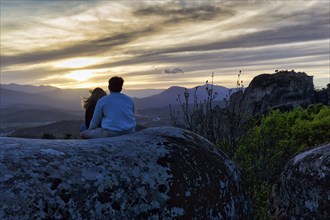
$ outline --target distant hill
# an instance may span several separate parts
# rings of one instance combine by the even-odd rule
[[[81,110],[81,96],[88,95],[88,90],[86,93],[82,93],[82,91],[77,90],[69,91],[57,89],[50,92],[46,92],[41,94],[37,93],[29,93],[11,90],[0,87],[0,100],[1,108],[4,108],[27,105],[39,106],[43,108],[47,107],[68,110]]]
[[[123,89],[122,93],[123,93],[133,98],[133,97],[136,98],[143,98],[158,94],[164,91],[164,89],[147,89],[133,90],[129,90]]]
[[[62,110],[58,109],[53,109],[47,108],[47,109],[25,108],[17,108],[12,107],[10,108],[2,108],[0,112],[0,120],[1,124],[10,123],[18,123],[41,122],[48,122],[65,120],[82,119],[83,117],[83,111],[81,111],[81,116],[78,115],[73,113],[66,112]]]
[[[62,105],[60,108],[72,110],[81,110],[82,108],[81,102],[83,98],[86,98],[90,96],[89,90],[85,89],[56,89],[56,90],[42,94],[45,96],[50,98],[51,99],[55,99],[59,101]]]
[[[42,138],[47,135],[48,137],[51,136],[55,136],[55,139],[63,139],[68,138],[79,139],[80,137],[80,128],[84,121],[82,120],[64,120],[52,123],[51,123],[44,125],[18,129],[15,131],[9,134],[8,136],[12,137],[31,138]],[[157,122],[154,124],[150,123],[146,123],[142,124],[138,123],[136,127],[136,131],[138,131],[151,126],[158,126]],[[138,121],[140,121],[139,118]]]
[[[27,93],[40,93],[49,92],[54,90],[58,88],[50,86],[46,86],[40,85],[42,86],[23,85],[12,83],[10,84],[0,84],[0,87],[5,89],[17,91]]]
[[[1,108],[4,108],[12,106],[19,104],[33,105],[42,106],[52,106],[52,107],[56,106],[55,102],[56,101],[45,96],[38,94],[34,94],[17,91],[5,89],[1,87],[0,90],[0,100]]]
[[[180,96],[182,101],[184,101],[184,93],[186,88],[182,87],[180,87],[174,86],[176,87],[171,87],[167,89],[159,94],[144,98],[140,99],[138,98],[134,98],[134,101],[137,109],[143,109],[163,107],[170,105],[168,104],[175,105],[179,104],[177,100],[179,94]],[[213,101],[221,101],[228,96],[229,89],[225,87],[221,86],[214,85],[213,88],[213,92],[218,94],[215,100]],[[210,90],[210,85],[202,85],[204,86],[198,86],[197,91],[197,100],[198,102],[202,102],[206,99],[208,95],[206,89],[207,86],[208,86]],[[187,88],[189,95],[189,103],[193,103],[194,99],[194,95],[196,88],[196,87],[188,89]]]
[[[3,128],[8,128],[12,126],[8,123],[15,123],[15,127],[20,124],[24,127],[34,123],[45,123],[64,120],[78,120],[84,118],[84,111],[81,106],[82,97],[88,97],[90,94],[87,89],[61,89],[53,87],[36,87],[25,85],[10,84],[6,85],[0,85],[0,123]],[[172,87],[165,90],[135,90],[130,92],[135,93],[141,96],[151,92],[161,92],[157,94],[143,98],[134,98],[137,116],[140,117],[141,124],[151,125],[164,123],[168,124],[169,111],[168,107],[169,103],[173,106],[178,105],[177,98],[179,94],[184,98],[185,87]],[[228,93],[228,89],[221,86],[214,86],[214,92],[219,93],[215,102],[220,102]],[[202,102],[207,97],[206,84],[197,88],[198,102]],[[195,87],[187,90],[190,94],[190,102],[192,104]],[[129,94],[128,90],[122,92]]]
[[[81,110],[81,101],[83,97],[89,97],[90,93],[87,89],[61,89],[53,87],[36,87],[25,85],[10,84],[6,85],[1,84],[0,88],[1,108],[12,107],[19,105],[29,105],[55,108],[67,110],[73,110],[77,111]],[[182,87],[170,87],[169,89],[163,90],[123,90],[124,93],[133,97],[139,96],[142,97],[151,93],[159,93],[154,95],[143,98],[133,98],[137,109],[155,108],[178,104],[177,99],[178,95],[180,94],[182,98],[186,88]],[[213,89],[218,95],[215,101],[222,101],[228,94],[228,89],[224,87],[215,85]],[[199,102],[207,98],[206,85],[198,86],[197,94]],[[193,96],[196,87],[188,89],[190,96],[190,103],[193,103]],[[27,90],[30,92],[22,92]]]
[[[81,110],[81,103],[82,99],[90,96],[89,89],[60,89],[55,87],[47,86],[33,86],[29,85],[9,84],[0,84],[0,92],[1,108],[27,105],[38,106],[42,108],[47,107],[57,108],[61,109],[70,110]],[[164,90],[162,89],[146,89],[144,90],[123,90],[123,94],[124,93],[132,97],[146,97],[150,95],[158,94]],[[105,92],[109,93],[108,91]]]
[[[65,121],[61,121],[41,126],[32,127],[28,128],[23,128],[16,131],[9,135],[10,136],[14,137],[33,138],[42,138],[44,134],[47,134],[54,135],[56,139],[61,139],[65,138],[69,133],[71,138],[78,138],[80,133],[80,127],[84,121],[80,120],[63,120]]]
[[[47,96],[51,95],[53,91],[54,92],[59,95],[63,95],[63,94],[67,95],[69,94],[71,98],[78,98],[78,99],[82,96],[89,96],[89,89],[60,89],[56,87],[50,86],[42,86],[44,85],[37,86],[27,85],[23,85],[12,83],[10,84],[0,84],[0,88],[21,92],[35,94],[43,94]],[[131,97],[143,98],[161,93],[165,89],[147,89],[131,90],[127,90],[124,88],[122,92],[127,95]],[[108,89],[105,89],[107,93],[108,93]]]

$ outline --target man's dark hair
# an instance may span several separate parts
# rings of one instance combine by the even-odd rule
[[[115,77],[110,78],[108,84],[108,88],[110,91],[111,92],[121,92],[124,81],[123,78],[117,76],[113,76]]]

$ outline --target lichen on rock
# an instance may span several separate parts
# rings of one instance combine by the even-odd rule
[[[10,138],[0,138],[0,219],[64,219],[144,219],[148,218],[171,219],[177,217],[184,218],[229,219],[246,219],[252,216],[252,206],[244,191],[239,171],[234,163],[218,149],[205,139],[193,133],[176,128],[150,128],[137,133],[118,137],[89,140],[41,140]]]
[[[310,149],[298,154],[287,163],[285,168],[281,175],[278,183],[274,185],[269,202],[269,214],[272,219],[330,219],[330,143],[313,149]]]

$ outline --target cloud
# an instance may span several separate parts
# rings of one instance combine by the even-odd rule
[[[10,4],[2,1],[1,26],[1,78],[6,82],[15,82],[15,79],[30,82],[36,82],[40,79],[46,80],[45,75],[56,76],[64,75],[71,71],[89,69],[108,69],[110,73],[123,74],[133,80],[134,75],[142,85],[144,80],[150,85],[160,79],[172,84],[180,77],[185,84],[193,80],[199,80],[212,71],[219,71],[224,75],[229,74],[239,68],[246,67],[253,71],[283,68],[306,70],[322,72],[329,72],[329,29],[330,9],[327,1],[302,1],[296,8],[296,1],[274,1],[270,2],[252,1],[247,2],[237,1],[182,1],[178,2],[166,1],[159,2],[145,1],[138,2],[96,1],[87,4],[87,1],[71,2],[70,8],[60,2],[38,4],[39,1],[15,1]],[[87,64],[80,68],[60,68],[56,64],[66,59],[81,58],[81,57],[99,60],[96,62]],[[160,71],[151,70],[149,66],[157,66]],[[182,68],[165,68],[170,66],[178,66]],[[91,78],[96,83],[100,82],[95,78]],[[40,68],[42,64],[50,66]]]
[[[146,28],[140,30],[127,32],[116,34],[109,36],[101,37],[95,40],[85,41],[62,47],[59,49],[54,49],[35,51],[27,53],[16,54],[12,55],[1,55],[1,62],[4,67],[10,65],[20,64],[39,63],[58,60],[68,58],[84,56],[92,56],[104,53],[111,51],[114,47],[124,45],[146,34],[155,31],[151,28]]]
[[[330,24],[328,19],[329,15],[322,14],[325,15],[316,18],[312,18],[305,20],[300,24],[292,25],[287,25],[283,27],[279,27],[278,29],[261,30],[257,30],[252,33],[237,35],[223,39],[212,42],[204,41],[199,44],[195,45],[185,45],[166,48],[162,48],[154,53],[174,53],[178,52],[199,51],[204,51],[225,49],[238,48],[250,48],[262,46],[277,45],[290,43],[303,42],[316,41],[330,38],[330,34],[328,30],[330,29]]]
[[[96,39],[76,41],[72,43],[61,43],[57,44],[53,47],[48,47],[49,49],[42,48],[38,50],[10,55],[3,54],[1,57],[2,64],[4,67],[10,65],[21,64],[38,63],[74,57],[77,56],[91,56],[99,54],[103,54],[111,51],[115,47],[122,46],[123,48],[130,43],[137,40],[141,37],[145,37],[149,35],[160,33],[161,29],[164,29],[160,26],[165,22],[172,22],[176,23],[180,22],[184,22],[188,20],[203,20],[211,19],[220,13],[228,15],[230,10],[220,9],[219,7],[205,6],[200,6],[196,8],[174,9],[167,9],[159,7],[151,7],[137,11],[132,14],[139,14],[143,13],[150,14],[158,14],[164,17],[164,20],[158,21],[146,26],[139,26],[135,27],[133,26],[125,30],[121,30],[120,32],[108,33],[107,36],[96,36]],[[55,31],[63,29],[53,24],[47,24],[47,26],[51,28]],[[71,22],[71,20],[65,21],[65,19],[57,19],[57,22],[66,23]],[[39,25],[45,25],[45,24],[39,22]],[[8,26],[7,22],[3,27]],[[102,25],[106,28],[107,28],[107,25]],[[74,25],[71,29],[75,29]],[[146,50],[144,47],[144,53]]]
[[[305,12],[301,14],[295,14],[294,10],[291,14],[296,15],[295,19],[304,18],[300,20],[298,24],[292,25],[286,14],[277,14],[273,19],[278,20],[287,19],[284,27],[279,27],[275,29],[270,26],[270,29],[257,29],[252,33],[245,33],[238,35],[234,35],[223,39],[210,41],[207,39],[190,45],[188,40],[186,44],[170,46],[160,42],[158,46],[154,45],[155,49],[151,49],[140,47],[131,47],[129,44],[139,39],[154,35],[159,35],[166,32],[166,27],[159,27],[160,23],[154,23],[146,27],[145,26],[135,27],[130,30],[121,30],[121,32],[113,33],[109,32],[106,36],[99,36],[95,39],[88,39],[77,42],[71,45],[58,45],[59,48],[52,48],[18,54],[10,55],[1,55],[2,66],[17,64],[37,63],[51,61],[79,56],[94,56],[98,54],[102,54],[111,53],[114,48],[125,51],[125,53],[138,57],[142,55],[142,57],[151,56],[158,54],[175,53],[179,52],[198,51],[217,50],[235,48],[246,48],[266,45],[283,44],[293,42],[299,42],[316,40],[329,38],[328,31],[330,27],[327,17],[329,17],[326,10],[319,12]],[[170,8],[155,6],[139,9],[132,13],[141,16],[160,15],[167,21],[173,19],[173,16],[179,16],[181,22],[187,19],[205,20],[204,18],[210,19],[223,11],[228,14],[233,15],[233,9],[223,9],[219,6],[203,5],[194,7],[178,8]],[[265,20],[273,17],[270,15],[261,14],[246,22],[260,22],[262,16],[266,16]],[[182,37],[189,37],[189,29],[186,36],[182,34]],[[224,29],[222,36],[229,30]]]
[[[184,71],[182,69],[178,68],[174,68],[172,69],[166,69],[165,68],[164,73],[169,74],[173,74],[182,73],[183,75]]]
[[[223,17],[229,17],[235,15],[234,11],[228,8],[216,6],[208,5],[200,5],[193,7],[178,7],[178,5],[173,5],[153,6],[136,10],[133,14],[137,16],[158,16],[166,18],[164,23],[170,24],[171,23],[180,23],[190,21],[196,22],[203,21],[207,21],[215,18],[220,16]]]

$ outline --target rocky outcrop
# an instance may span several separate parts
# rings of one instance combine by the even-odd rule
[[[328,83],[326,88],[323,88],[319,90],[315,90],[315,99],[316,103],[321,103],[321,104],[330,106],[330,83]]]
[[[330,219],[330,142],[329,144],[313,149],[304,152],[297,155],[288,162],[280,178],[279,183],[273,186],[271,197],[269,201],[269,213],[272,219]]]
[[[149,219],[170,219],[178,217],[188,219],[250,219],[252,211],[250,202],[244,192],[239,171],[234,163],[225,155],[207,140],[193,133],[176,128],[151,128],[133,134],[111,138],[87,140],[40,140],[32,139],[0,138],[0,219]]]
[[[302,106],[307,106],[314,102],[314,92],[313,77],[309,76],[302,72],[286,71],[282,71],[272,74],[262,74],[255,77],[244,91],[233,95],[234,100],[242,100],[239,106],[241,110],[252,115],[256,115],[266,113],[270,109],[275,109],[290,110],[299,105]]]

